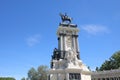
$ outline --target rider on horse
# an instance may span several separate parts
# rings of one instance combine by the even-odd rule
[[[66,12],[65,15],[60,13],[60,14],[62,21],[62,22],[69,21],[70,24],[72,19],[72,18],[68,16],[67,16]]]

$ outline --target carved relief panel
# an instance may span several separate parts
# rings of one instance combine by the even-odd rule
[[[70,50],[72,46],[72,37],[70,36],[66,36],[66,50]]]

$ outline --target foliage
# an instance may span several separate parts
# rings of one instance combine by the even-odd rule
[[[99,69],[100,68],[96,67],[96,71],[99,71]]]
[[[120,51],[119,51],[115,53],[108,59],[110,60],[106,60],[101,66],[98,70],[102,71],[105,70],[117,69],[120,68]]]
[[[91,72],[90,66],[88,66],[88,68]]]
[[[0,80],[15,80],[15,78],[9,77],[0,77]]]
[[[24,76],[21,80],[26,80]]]
[[[31,68],[28,72],[28,79],[31,80],[47,80],[47,76],[48,68],[47,66],[46,66],[43,65],[39,66],[37,70],[33,68]]]

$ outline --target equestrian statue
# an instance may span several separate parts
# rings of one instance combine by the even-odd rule
[[[67,15],[66,13],[64,14],[60,13],[61,18],[62,22],[67,22],[71,23],[72,19],[72,18]]]

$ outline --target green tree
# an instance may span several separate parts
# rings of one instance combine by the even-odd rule
[[[96,71],[99,71],[99,69],[100,68],[96,67]]]
[[[47,66],[42,66],[44,65],[38,67],[39,80],[47,80],[47,76],[48,68]]]
[[[88,66],[88,68],[91,72],[90,66]]]
[[[120,68],[120,51],[119,51],[115,53],[108,59],[110,60],[107,60],[103,63],[99,69],[100,71],[107,70],[116,69]]]
[[[15,78],[9,77],[0,77],[0,80],[15,80]]]
[[[24,76],[21,80],[26,80]]]
[[[38,74],[37,71],[33,68],[31,68],[28,72],[28,78],[31,80],[38,80],[38,76],[37,78]]]
[[[48,67],[43,65],[41,65],[41,67],[40,65],[36,71],[34,68],[31,68],[28,72],[28,79],[31,80],[47,80],[47,75]]]

